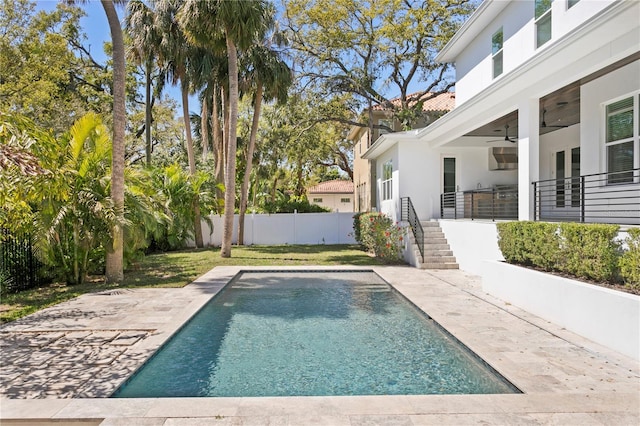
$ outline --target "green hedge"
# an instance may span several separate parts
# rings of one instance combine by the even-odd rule
[[[507,262],[533,266],[549,271],[559,271],[579,277],[601,281],[614,281],[621,278],[628,286],[640,286],[640,229],[635,228],[629,229],[629,237],[625,240],[626,248],[616,241],[619,229],[618,225],[568,223],[556,224],[540,222],[526,222],[509,222],[497,224],[498,234],[498,244]]]
[[[640,228],[632,228],[628,230],[628,235],[625,241],[627,248],[620,258],[619,260],[620,274],[627,285],[638,288],[640,288]]]

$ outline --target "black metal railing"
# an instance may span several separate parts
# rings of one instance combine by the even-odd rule
[[[594,174],[558,179],[552,179],[533,182],[534,196],[534,219],[542,221],[565,221],[640,225],[640,168],[619,172]]]
[[[418,246],[421,257],[424,259],[424,231],[411,201],[410,197],[402,197],[401,200],[401,220],[409,223],[413,233],[415,239]]]
[[[51,271],[40,261],[40,257],[38,251],[34,246],[31,236],[28,234],[19,234],[11,233],[5,229],[0,229],[0,293],[5,294],[12,293],[40,286],[51,281]]]
[[[488,219],[492,220],[501,219],[517,219],[518,215],[518,190],[516,185],[503,185],[490,188],[445,193],[441,194],[441,218],[446,219]]]

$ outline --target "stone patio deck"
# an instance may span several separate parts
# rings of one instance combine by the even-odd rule
[[[217,267],[183,289],[137,289],[88,294],[3,326],[0,330],[0,424],[5,425],[32,423],[80,424],[205,425],[289,425],[318,424],[322,425],[523,424],[640,425],[640,367],[636,361],[565,330],[483,293],[477,277],[458,271],[432,271],[403,267],[344,267],[331,269],[372,269],[518,387],[524,394],[491,395],[357,396],[323,397],[113,399],[106,398],[240,270],[258,270],[275,268]]]

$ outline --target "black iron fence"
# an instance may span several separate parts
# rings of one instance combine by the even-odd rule
[[[5,229],[0,229],[0,294],[13,293],[42,285],[51,281],[51,271],[40,259],[39,253],[33,242],[32,237],[28,234],[19,234],[11,233]]]
[[[441,194],[441,218],[446,219],[485,219],[494,220],[498,219],[505,220],[515,220],[518,216],[518,190],[516,185],[503,185],[490,188],[446,193]]]
[[[409,223],[420,252],[421,257],[424,259],[424,231],[411,201],[410,197],[402,197],[401,200],[401,220]]]
[[[619,172],[595,174],[533,182],[535,220],[548,221],[565,221],[640,225],[640,168]]]

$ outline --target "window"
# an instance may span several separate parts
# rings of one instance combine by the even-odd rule
[[[351,202],[350,199],[351,198],[341,198],[340,201],[342,203],[349,203]]]
[[[568,9],[572,7],[580,1],[581,0],[568,0],[567,3],[567,7]]]
[[[382,192],[382,200],[390,200],[392,197],[392,161],[390,160],[383,164]]]
[[[634,117],[638,116],[638,112],[634,113],[634,110],[638,110],[638,96],[636,95],[614,102],[606,106],[606,140],[605,138],[607,173],[609,173],[607,183],[610,184],[633,182],[633,171],[635,159],[638,154],[638,128],[637,123],[634,123]]]
[[[493,78],[495,78],[502,74],[503,70],[503,31],[502,27],[492,35],[492,50],[493,72]]]
[[[313,198],[313,203],[322,203],[323,201],[323,199],[321,198]]]
[[[551,32],[551,6],[552,0],[535,0],[535,14],[536,36],[536,48],[540,47],[550,40],[552,35]]]

